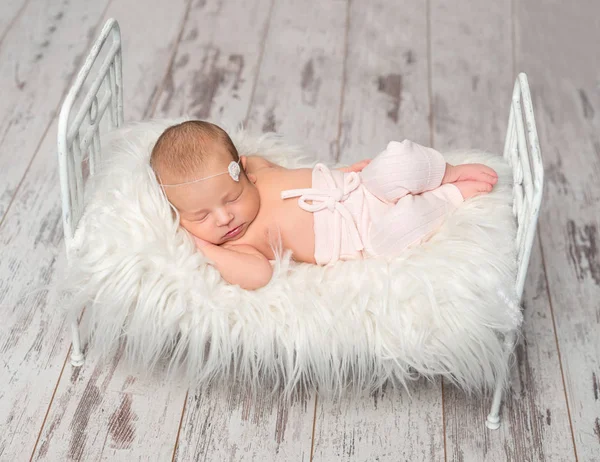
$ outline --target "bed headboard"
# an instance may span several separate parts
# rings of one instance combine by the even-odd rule
[[[503,157],[509,162],[513,170],[513,212],[517,221],[517,234],[516,243],[517,247],[518,267],[516,286],[518,296],[522,297],[523,290],[537,224],[540,209],[543,186],[543,167],[532,103],[527,77],[525,73],[520,73],[515,83],[511,104]]]
[[[87,176],[94,174],[100,152],[100,131],[116,129],[123,124],[123,97],[121,39],[119,26],[116,20],[110,18],[105,24],[100,35],[94,43],[74,83],[70,89],[61,108],[58,124],[58,154],[61,190],[63,222],[67,252],[83,210],[84,182]],[[91,74],[94,79],[87,79]]]

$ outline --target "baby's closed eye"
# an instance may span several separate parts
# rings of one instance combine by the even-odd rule
[[[228,203],[236,202],[237,200],[241,198],[243,191],[242,189],[236,196],[235,196],[226,201]]]
[[[191,221],[194,222],[203,222],[208,217],[209,213],[205,213],[203,214],[198,215]]]
[[[227,201],[227,203],[233,203],[235,202],[240,198],[241,194],[240,195]]]

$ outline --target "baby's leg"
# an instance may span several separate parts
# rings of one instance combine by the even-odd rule
[[[407,248],[427,240],[442,224],[445,220],[446,216],[463,202],[463,196],[460,189],[455,184],[448,184],[418,195],[408,195],[402,198],[389,210],[381,217],[373,217],[373,221],[369,235],[369,243],[368,250],[379,256],[393,256],[397,255]],[[462,185],[466,190],[468,185]]]
[[[394,202],[408,194],[415,194],[434,189],[441,185],[446,169],[446,163],[442,155],[436,150],[419,145],[408,140],[402,142],[392,141],[388,143],[387,148],[372,160],[370,164],[365,167],[360,174],[363,183],[369,191],[383,201]]]

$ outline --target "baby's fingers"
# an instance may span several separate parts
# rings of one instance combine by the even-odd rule
[[[194,240],[195,243],[197,248],[200,249],[210,244],[209,242],[195,236],[193,236]]]

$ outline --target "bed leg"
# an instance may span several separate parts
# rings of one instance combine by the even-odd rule
[[[500,381],[496,386],[494,393],[492,404],[490,412],[487,417],[485,424],[488,429],[495,430],[499,428],[500,424],[500,419],[499,412],[501,404],[503,391]]]
[[[70,360],[73,367],[79,367],[83,365],[84,361],[84,357],[81,346],[80,335],[78,321],[77,316],[73,316],[73,318],[71,321],[72,347]]]
[[[500,425],[500,409],[502,401],[503,389],[504,380],[499,380],[496,385],[494,392],[492,404],[490,412],[487,417],[486,423],[487,428],[494,430],[498,429]],[[505,338],[504,344],[506,360],[509,361],[514,346],[515,338],[515,332],[509,332]],[[507,373],[511,373],[508,370],[507,368]]]

